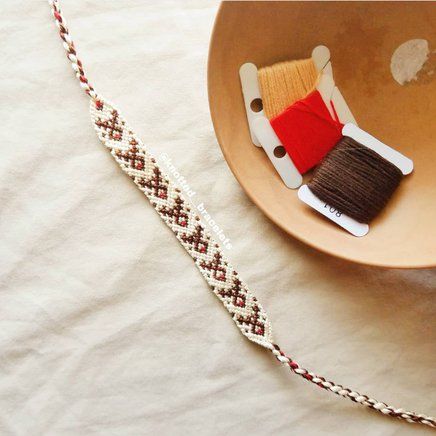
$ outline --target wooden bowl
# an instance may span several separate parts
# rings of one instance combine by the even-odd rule
[[[436,267],[436,71],[402,86],[393,79],[390,67],[391,57],[397,47],[409,39],[422,38],[428,40],[431,50],[436,49],[436,3],[396,2],[224,2],[219,9],[210,45],[208,72],[208,88],[211,113],[216,134],[226,160],[237,179],[249,197],[272,221],[289,234],[322,251],[341,258],[368,265],[401,268]],[[336,81],[361,127],[414,160],[415,170],[411,176],[406,177],[386,208],[370,225],[370,234],[361,238],[354,237],[310,209],[297,199],[297,192],[285,187],[263,150],[254,146],[250,138],[238,73],[239,67],[246,62],[252,62],[259,66],[269,65],[282,60],[308,58],[313,48],[321,44],[329,46]],[[428,62],[434,62],[434,54]]]

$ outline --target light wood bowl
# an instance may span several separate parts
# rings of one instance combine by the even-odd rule
[[[436,72],[402,87],[393,79],[390,69],[391,56],[398,46],[408,40],[418,38],[427,39],[432,50],[436,49],[436,3],[394,2],[224,2],[219,9],[210,45],[208,72],[208,89],[211,113],[217,137],[228,165],[249,197],[272,221],[289,234],[322,251],[341,258],[368,265],[401,268],[436,267]],[[406,177],[386,208],[370,225],[370,234],[361,238],[353,237],[299,201],[296,192],[285,187],[263,150],[254,146],[250,138],[238,73],[239,67],[246,62],[252,62],[259,66],[269,65],[279,61],[309,57],[313,48],[321,44],[326,45],[331,52],[335,80],[361,127],[414,160],[415,170],[411,176]]]

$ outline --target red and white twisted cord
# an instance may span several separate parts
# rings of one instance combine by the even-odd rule
[[[77,78],[79,81],[80,85],[91,98],[95,98],[96,94],[94,89],[89,82],[83,69],[82,62],[78,59],[76,50],[73,42],[70,36],[66,21],[62,14],[58,0],[48,0],[51,7],[52,14],[55,19],[55,23],[59,30],[59,34],[63,42],[63,45]]]
[[[122,169],[146,196],[157,212],[192,258],[211,289],[223,304],[242,333],[248,339],[271,351],[278,361],[289,368],[293,372],[319,387],[386,415],[413,423],[418,423],[436,428],[435,418],[393,407],[330,381],[305,369],[283,353],[279,347],[273,343],[270,323],[266,312],[225,257],[219,246],[204,226],[195,210],[185,198],[178,187],[161,170],[158,164],[115,107],[96,94],[85,75],[81,62],[78,58],[60,9],[58,0],[49,0],[54,17],[70,61],[83,89],[91,98],[90,107],[92,119],[99,138],[108,149]]]
[[[298,375],[322,388],[352,401],[370,408],[386,415],[396,418],[402,419],[410,423],[420,423],[431,427],[436,428],[436,422],[435,418],[402,409],[387,405],[386,403],[380,402],[365,395],[344,387],[315,374],[301,367],[294,361],[280,350],[279,346],[274,344],[271,350],[276,358],[283,364],[289,367],[291,371]]]

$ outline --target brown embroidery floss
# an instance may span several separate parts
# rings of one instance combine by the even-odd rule
[[[385,206],[402,180],[403,175],[399,168],[382,157],[377,153],[349,137],[344,136],[324,159],[315,171],[312,179],[308,184],[311,191],[322,201],[361,223],[369,223]]]
[[[161,169],[146,147],[121,116],[117,109],[106,101],[90,85],[79,60],[57,0],[49,0],[52,12],[67,54],[81,86],[90,98],[90,109],[91,117],[99,139],[111,154],[124,172],[129,176],[155,209],[162,220],[173,232],[177,240],[191,257],[212,291],[223,305],[244,337],[271,352],[276,359],[293,373],[322,389],[348,399],[354,403],[362,405],[387,416],[398,418],[410,423],[419,423],[436,429],[435,418],[401,408],[394,407],[351,389],[335,383],[304,368],[283,352],[273,339],[271,323],[264,308],[242,280],[237,272],[225,257],[218,244],[205,228],[200,217],[178,187]]]

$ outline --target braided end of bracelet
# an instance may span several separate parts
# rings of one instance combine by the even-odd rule
[[[76,77],[79,81],[80,85],[87,95],[93,99],[97,98],[97,95],[93,87],[89,82],[84,70],[81,60],[78,58],[74,43],[71,38],[67,24],[60,8],[58,0],[48,0],[57,27],[59,31],[60,38],[62,39],[64,48],[67,56],[75,73]]]
[[[436,419],[433,417],[408,411],[401,408],[396,408],[385,403],[381,402],[335,383],[313,373],[303,368],[291,358],[284,353],[277,344],[270,343],[269,349],[277,360],[292,372],[323,389],[379,412],[386,415],[406,421],[410,423],[417,423],[436,428]]]

